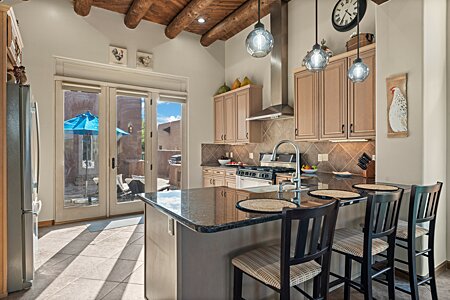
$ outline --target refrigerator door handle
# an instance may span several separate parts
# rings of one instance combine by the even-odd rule
[[[34,203],[37,205],[37,209],[33,210],[33,214],[36,216],[38,216],[42,208],[42,201],[40,200],[38,200]]]
[[[22,237],[23,249],[22,257],[23,261],[22,269],[23,271],[23,288],[29,288],[32,284],[34,269],[34,263],[33,242],[34,238],[33,233],[34,220],[34,216],[32,212],[23,212],[22,218],[24,232]]]
[[[36,167],[37,169],[36,188],[36,192],[39,193],[40,170],[40,153],[41,155],[40,146],[40,122],[38,104],[37,102],[33,102],[33,106],[35,115],[36,136],[37,158],[37,163]]]

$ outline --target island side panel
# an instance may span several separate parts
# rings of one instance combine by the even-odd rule
[[[169,217],[155,209],[150,205],[146,204],[145,209],[145,295],[148,300],[165,299],[177,299],[177,248],[176,233],[173,235],[169,233]]]
[[[273,221],[271,222],[233,229],[215,233],[199,233],[191,230],[182,225],[178,224],[178,239],[182,246],[178,248],[178,263],[180,295],[177,299],[216,300],[225,300],[232,299],[233,277],[231,259],[240,254],[266,244],[280,243],[281,221]],[[271,299],[276,295],[273,291],[259,283],[244,276],[244,294],[246,299]]]

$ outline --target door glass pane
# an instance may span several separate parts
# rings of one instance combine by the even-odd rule
[[[116,100],[117,118],[116,130],[117,152],[116,180],[117,202],[120,203],[134,201],[139,201],[137,194],[145,192],[145,102],[145,98],[126,96],[117,96]]]
[[[181,120],[182,104],[174,102],[168,102],[158,101],[157,108],[158,136],[158,164],[157,168],[158,172],[157,181],[157,187],[159,191],[169,189],[176,190],[181,188],[181,169],[182,159],[181,155],[182,145],[182,135]]]
[[[98,143],[99,131],[98,113],[99,107],[99,93],[71,91],[64,91],[64,198],[64,207],[68,207],[89,206],[98,205],[99,163]]]

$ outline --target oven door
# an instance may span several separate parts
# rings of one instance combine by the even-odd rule
[[[255,178],[239,176],[235,176],[237,177],[237,181],[236,186],[238,189],[242,189],[256,187],[269,186],[273,184],[272,180],[259,179]]]

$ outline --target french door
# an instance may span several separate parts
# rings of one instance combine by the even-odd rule
[[[143,202],[138,199],[137,194],[152,191],[157,179],[152,177],[152,154],[151,119],[152,113],[151,98],[158,95],[143,91],[122,90],[112,87],[78,84],[56,81],[56,160],[56,222],[64,222],[105,217],[143,211]]]

